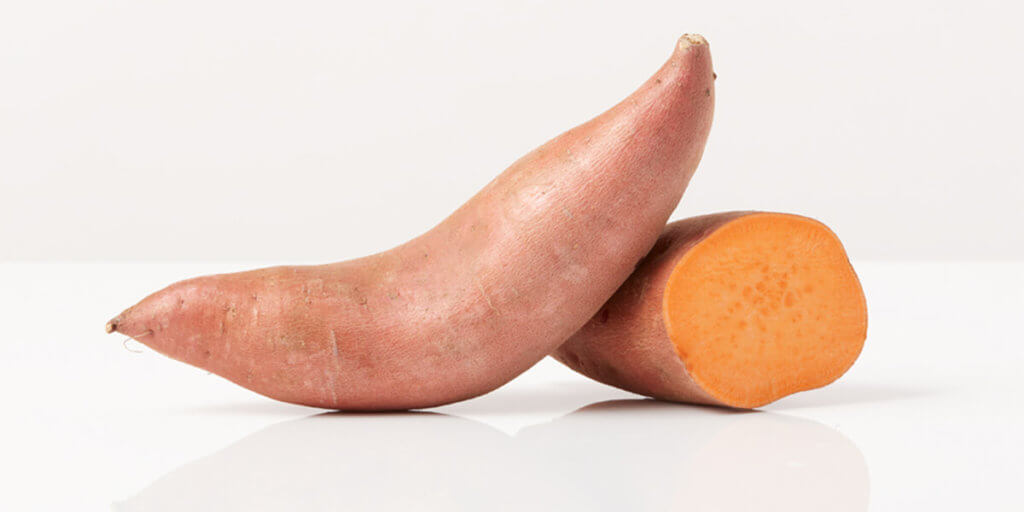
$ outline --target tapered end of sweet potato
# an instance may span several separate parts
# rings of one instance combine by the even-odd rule
[[[105,324],[105,330],[107,334],[112,333],[116,331],[117,329],[118,324],[117,323],[117,319],[115,318],[116,319],[112,319]]]
[[[697,45],[707,45],[708,43],[706,39],[700,34],[683,34],[678,41],[677,46],[681,51]]]

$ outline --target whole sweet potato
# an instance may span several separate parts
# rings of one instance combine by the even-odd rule
[[[431,231],[395,249],[360,259],[318,266],[281,267],[185,280],[156,292],[108,322],[106,330],[123,333],[171,357],[205,369],[252,390],[283,401],[329,408],[372,410],[428,407],[469,398],[499,387],[543,358],[582,326],[614,292],[653,245],[682,194],[701,157],[712,119],[714,78],[708,46],[701,36],[683,35],[668,62],[633,94],[600,116],[561,135],[523,157]]]

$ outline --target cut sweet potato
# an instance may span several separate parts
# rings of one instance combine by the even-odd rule
[[[758,407],[793,393],[823,386],[840,377],[858,357],[866,336],[866,304],[862,289],[840,241],[828,227],[813,219],[781,213],[729,212],[689,219],[668,225],[655,247],[630,278],[589,323],[554,353],[554,357],[577,371],[602,382],[656,398],[745,408]]]

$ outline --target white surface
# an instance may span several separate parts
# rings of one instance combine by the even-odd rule
[[[575,0],[388,2],[179,0],[174,2],[45,0],[2,3],[0,21],[0,259],[43,260],[339,260],[393,247],[434,225],[524,152],[616,103],[655,71],[682,32],[703,32],[711,42],[718,77],[716,118],[706,157],[676,217],[733,209],[781,210],[819,218],[837,230],[856,259],[1023,259],[1024,147],[1019,141],[1024,116],[1022,3],[1003,0],[721,1],[672,0],[613,2]]]
[[[549,359],[492,395],[419,414],[331,414],[272,401],[144,349],[140,354],[124,349],[121,337],[102,334],[102,323],[134,300],[171,281],[194,274],[240,268],[245,265],[0,264],[0,318],[6,330],[0,349],[0,387],[4,392],[0,509],[7,510],[363,510],[690,510],[1021,510],[1024,454],[1021,368],[1024,363],[1024,263],[864,263],[856,265],[868,295],[870,326],[866,348],[853,370],[832,386],[784,399],[755,413],[652,402],[584,379]]]

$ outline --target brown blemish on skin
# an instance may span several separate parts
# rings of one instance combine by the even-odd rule
[[[357,303],[361,306],[366,306],[368,301],[364,294],[360,290],[359,286],[353,286],[352,291],[355,299]]]
[[[705,89],[705,96],[710,96],[711,94],[710,88],[706,88],[708,89]]]

